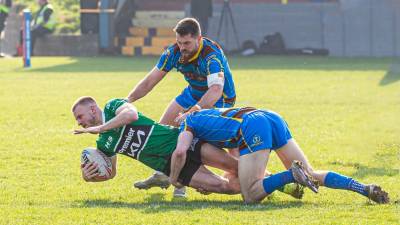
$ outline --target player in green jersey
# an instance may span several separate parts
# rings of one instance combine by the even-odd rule
[[[96,102],[92,97],[81,97],[73,104],[72,111],[77,122],[84,128],[75,130],[75,134],[86,133],[99,134],[97,141],[97,148],[111,158],[113,169],[111,176],[107,178],[101,179],[97,177],[97,165],[93,163],[85,165],[82,169],[82,173],[83,179],[90,182],[103,181],[113,178],[116,175],[117,153],[122,154],[137,160],[154,169],[163,172],[168,175],[170,171],[170,159],[172,154],[176,147],[179,130],[171,126],[163,125],[157,123],[138,112],[135,107],[123,99],[112,99],[106,105],[103,111],[99,108]],[[187,158],[186,163],[179,177],[179,181],[182,185],[189,186],[198,190],[217,193],[234,194],[240,193],[240,186],[237,177],[237,160],[226,152],[206,143],[202,143],[196,140],[192,144],[190,153]],[[212,166],[223,170],[231,174],[229,180],[214,173],[207,169],[203,164]]]

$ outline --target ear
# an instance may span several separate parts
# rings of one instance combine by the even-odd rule
[[[95,105],[91,105],[90,108],[91,111],[94,115],[96,112],[96,106]]]

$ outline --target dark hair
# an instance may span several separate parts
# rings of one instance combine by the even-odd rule
[[[74,112],[77,106],[80,105],[92,104],[95,103],[96,105],[96,102],[94,98],[90,96],[83,96],[79,98],[78,98],[73,105],[71,109],[72,112]]]
[[[201,35],[201,30],[199,22],[194,18],[185,18],[181,20],[177,23],[177,24],[173,30],[178,34],[181,36],[185,36],[189,34],[194,37]]]

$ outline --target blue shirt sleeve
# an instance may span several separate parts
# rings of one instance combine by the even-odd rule
[[[224,72],[224,68],[222,62],[222,61],[217,55],[213,54],[209,56],[208,56],[206,61],[207,63],[207,75],[222,72]]]
[[[169,47],[168,49],[166,49],[160,57],[160,58],[156,66],[160,71],[162,71],[169,72],[173,67],[173,56],[172,51]]]
[[[189,119],[191,118],[186,118],[180,125],[180,129],[179,127],[180,132],[186,131],[190,131],[193,135],[195,135],[191,120]]]

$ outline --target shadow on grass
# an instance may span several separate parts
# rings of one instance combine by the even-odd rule
[[[400,61],[393,61],[384,77],[381,80],[379,84],[382,86],[388,85],[396,82],[400,80]]]
[[[390,177],[398,175],[400,171],[399,169],[395,169],[382,167],[371,167],[363,165],[359,163],[345,163],[340,161],[337,161],[329,163],[333,165],[338,165],[348,167],[352,167],[356,169],[356,172],[355,172],[349,176],[360,178],[363,178],[369,176],[390,176]]]
[[[228,56],[230,66],[234,70],[274,70],[278,69],[291,70],[306,70],[349,71],[359,70],[362,71],[387,70],[391,62],[391,59],[385,58],[380,59],[372,58],[345,58],[297,56],[254,56],[250,57],[232,56]],[[98,57],[86,58],[79,57],[71,58],[72,62],[61,64],[52,65],[47,67],[36,68],[34,67],[26,72],[61,72],[100,72],[142,72],[146,73],[152,69],[158,61],[158,57]]]
[[[195,209],[214,208],[219,208],[231,211],[260,211],[277,210],[291,208],[302,208],[306,203],[299,201],[286,201],[272,202],[267,200],[260,204],[248,205],[239,200],[230,200],[226,201],[212,200],[175,200],[169,201],[165,200],[162,194],[153,194],[146,198],[144,202],[132,202],[114,201],[107,199],[85,200],[75,202],[74,207],[79,208],[130,208],[140,210],[146,213],[154,213],[175,210],[186,210],[191,211]]]
[[[40,67],[36,68],[33,65],[32,69],[26,71],[26,72],[61,73],[69,73],[74,72],[86,73],[90,73],[119,72],[148,72],[154,67],[158,60],[158,58],[156,57],[130,58],[126,57],[94,57],[90,58],[78,57],[72,57],[69,62],[62,64],[51,65],[47,67]]]

